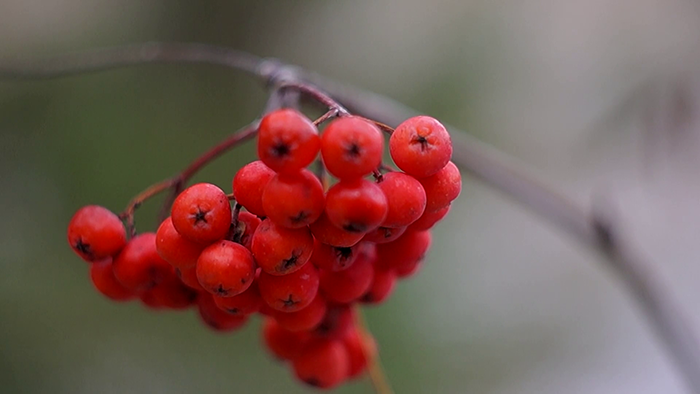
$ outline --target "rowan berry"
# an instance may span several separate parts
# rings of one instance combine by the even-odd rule
[[[98,261],[114,256],[126,245],[126,232],[123,224],[117,215],[103,207],[95,205],[90,205],[81,208],[77,211],[69,222],[67,234],[69,244],[76,254],[77,254],[87,262]]]
[[[242,167],[235,175],[232,182],[232,189],[236,202],[240,204],[250,212],[259,216],[266,216],[262,203],[262,199],[263,191],[268,182],[275,176],[275,172],[264,164],[261,160],[256,160]]]
[[[204,323],[210,328],[216,331],[223,332],[233,331],[242,327],[248,320],[249,316],[245,315],[239,316],[230,314],[218,308],[213,299],[212,295],[206,292],[201,292],[197,298],[197,303],[199,315],[203,323]]]
[[[408,228],[412,231],[423,231],[431,229],[434,225],[445,217],[449,212],[451,208],[451,204],[439,210],[430,212],[426,210],[421,217],[415,222],[411,224]]]
[[[354,327],[355,317],[355,311],[348,305],[329,304],[325,315],[322,321],[312,333],[316,337],[332,339],[341,339]]]
[[[333,121],[325,128],[321,137],[321,152],[325,166],[330,173],[340,179],[350,179],[363,177],[379,167],[381,163],[384,147],[384,140],[381,132],[374,124],[360,117],[350,116],[340,118]]]
[[[311,340],[310,334],[305,331],[295,332],[284,330],[274,318],[269,317],[264,319],[262,326],[263,335],[262,335],[264,343],[268,350],[280,360],[291,360],[297,357]]]
[[[280,276],[271,275],[263,271],[260,275],[258,282],[260,293],[264,301],[271,307],[276,310],[284,312],[292,312],[300,310],[306,307],[313,301],[317,294],[319,286],[319,272],[313,264],[305,264],[302,268],[292,273],[286,275]]]
[[[311,386],[321,388],[334,388],[347,379],[350,366],[349,356],[347,351],[342,342],[335,340],[317,339],[310,342],[293,361],[293,366],[295,374],[298,379]]]
[[[290,229],[277,225],[269,219],[264,219],[253,235],[251,250],[259,267],[265,272],[272,275],[285,275],[297,271],[307,263],[313,250],[313,236],[308,228]]]
[[[419,272],[422,265],[422,259],[417,260],[413,260],[408,263],[396,268],[394,271],[398,279],[405,279],[414,275]]]
[[[325,202],[324,190],[320,181],[312,172],[302,168],[300,172],[288,174],[278,174],[269,181],[263,192],[262,201],[264,210],[268,218],[278,225],[288,228],[301,228],[317,220],[324,210]]]
[[[365,233],[379,227],[386,217],[388,209],[387,200],[380,188],[376,184],[361,178],[351,180],[342,180],[328,190],[326,198],[326,213],[331,223],[340,228],[350,232]]]
[[[113,267],[112,258],[108,256],[108,258],[98,261],[93,262],[90,266],[90,277],[95,289],[108,298],[114,301],[126,301],[135,297],[135,294],[118,282],[114,275],[112,265]]]
[[[450,205],[450,203],[458,197],[461,191],[461,175],[458,169],[454,163],[450,162],[436,173],[428,177],[419,179],[424,188],[426,193],[427,199],[426,212],[432,212],[440,210]]]
[[[295,312],[289,312],[275,311],[272,316],[276,319],[280,326],[289,331],[308,331],[313,329],[321,323],[326,313],[327,307],[327,303],[323,297],[319,294],[317,294],[313,301],[307,307]]]
[[[391,294],[394,288],[396,281],[396,276],[395,270],[385,269],[376,265],[374,267],[374,273],[372,282],[368,290],[361,298],[361,302],[368,304],[379,304],[386,300]]]
[[[404,173],[395,171],[384,174],[380,179],[377,184],[386,197],[388,209],[387,215],[381,227],[404,227],[416,221],[424,212],[426,205],[426,194],[420,182],[413,177]]]
[[[417,116],[408,119],[399,125],[391,135],[389,145],[391,157],[399,168],[408,174],[420,178],[426,177],[435,173],[445,166],[452,156],[452,144],[449,134],[443,125],[434,118],[426,116]]]
[[[274,111],[268,114],[261,120],[258,131],[258,144],[257,149],[260,160],[273,170],[279,173],[294,173],[307,166],[316,158],[320,148],[320,139],[317,128],[309,119],[299,112],[293,109],[286,108]]]
[[[176,268],[185,268],[194,267],[199,256],[204,247],[203,245],[192,241],[182,236],[175,228],[170,217],[168,217],[160,225],[156,233],[156,247],[158,254]]]
[[[316,240],[328,245],[332,245],[338,247],[350,247],[358,243],[363,237],[364,233],[358,232],[349,232],[338,227],[331,223],[325,212],[314,222],[308,226]]]
[[[311,261],[320,269],[324,269],[332,271],[338,271],[343,270],[351,266],[357,258],[359,244],[356,244],[350,247],[338,247],[324,244],[316,239],[314,242],[314,250],[311,257]]]
[[[164,280],[142,293],[140,297],[141,301],[149,307],[156,309],[164,308],[177,310],[189,308],[195,301],[198,295],[196,291],[182,283],[175,273],[170,274]]]
[[[432,240],[430,231],[406,231],[403,235],[393,242],[384,244],[377,245],[377,262],[383,269],[399,269],[402,267],[411,267],[422,259],[429,248]]]
[[[257,229],[261,222],[261,219],[249,212],[241,211],[238,217],[238,224],[235,230],[234,239],[235,242],[239,243],[249,249],[251,248],[253,235]]]
[[[204,244],[209,244],[225,237],[229,230],[231,222],[231,208],[227,197],[223,190],[215,185],[207,183],[200,183],[189,187],[180,194],[173,203],[171,217],[174,226],[180,234],[192,241]]]
[[[222,240],[211,245],[203,250],[196,264],[196,272],[199,282],[203,288],[212,294],[224,297],[231,297],[242,293],[253,283],[255,272],[255,262],[250,251],[243,246],[232,241]]]
[[[259,311],[263,303],[262,299],[259,292],[257,282],[253,281],[249,288],[237,295],[230,297],[222,297],[214,294],[214,301],[219,308],[233,315],[249,315]]]
[[[156,249],[156,233],[143,233],[131,239],[113,261],[113,269],[115,277],[123,286],[132,291],[137,292],[146,290],[156,285],[173,273],[173,268],[168,262],[161,258]]]
[[[397,227],[393,228],[389,227],[379,227],[371,231],[364,235],[363,241],[373,242],[378,244],[391,242],[395,240],[399,237],[406,231],[407,227]]]
[[[330,301],[340,303],[350,303],[358,299],[364,295],[371,286],[374,272],[372,258],[367,254],[361,254],[350,267],[344,270],[335,272],[328,270],[320,270],[320,287],[325,297]]]
[[[361,375],[367,368],[370,359],[376,358],[377,350],[376,342],[373,337],[369,334],[362,335],[357,328],[353,328],[342,340],[343,345],[344,345],[349,356],[349,370],[348,377],[352,379]]]
[[[196,273],[196,266],[185,268],[176,268],[175,270],[176,274],[181,281],[187,286],[191,288],[200,292],[204,292],[206,291],[201,285],[198,280]]]

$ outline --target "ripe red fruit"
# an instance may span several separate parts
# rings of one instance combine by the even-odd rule
[[[262,203],[262,197],[263,191],[268,182],[275,176],[275,172],[264,164],[261,160],[256,160],[240,168],[232,180],[233,193],[237,202],[247,209],[250,212],[259,216],[266,216]]]
[[[286,275],[298,270],[306,264],[310,257],[313,250],[313,237],[308,228],[288,229],[277,225],[269,219],[264,219],[253,236],[251,250],[259,267],[265,272],[272,275]]]
[[[335,340],[316,339],[309,343],[293,361],[293,366],[296,377],[303,382],[311,386],[321,388],[331,388],[335,387],[347,379],[350,363],[348,353],[342,342]]]
[[[334,339],[342,339],[354,327],[355,317],[355,311],[348,305],[334,305],[336,304],[328,306],[326,313],[320,325],[312,332],[315,337]]]
[[[180,234],[192,241],[204,244],[209,244],[225,237],[228,232],[231,221],[231,208],[226,194],[218,186],[208,183],[200,183],[189,187],[180,194],[173,203],[171,216],[174,226]]]
[[[384,244],[377,245],[377,262],[383,269],[400,269],[406,267],[411,267],[416,264],[422,259],[429,248],[432,240],[431,235],[429,231],[408,231],[393,242]]]
[[[299,331],[308,331],[313,329],[321,323],[327,311],[327,303],[324,298],[317,294],[313,301],[307,307],[295,312],[288,312],[274,311],[272,316],[276,319],[280,326],[287,330],[296,332]]]
[[[365,176],[380,166],[384,147],[384,141],[381,131],[372,123],[362,118],[351,116],[339,118],[331,122],[325,129],[321,138],[321,151],[324,163],[327,169],[331,174],[340,179],[351,179]]]
[[[424,212],[426,205],[426,194],[420,182],[413,177],[404,173],[398,172],[390,172],[383,175],[381,179],[377,184],[386,197],[388,209],[387,215],[381,227],[404,227],[416,221]]]
[[[339,271],[348,268],[353,264],[357,257],[359,243],[350,247],[337,247],[321,243],[320,241],[316,240],[314,242],[314,250],[311,257],[311,262],[319,268],[334,271]]]
[[[363,237],[363,241],[373,242],[378,244],[391,242],[395,240],[399,237],[406,231],[407,227],[399,227],[395,228],[385,227],[378,227],[378,228],[369,232]]]
[[[198,295],[197,299],[198,311],[201,319],[208,327],[216,331],[223,332],[233,331],[243,326],[248,320],[248,315],[239,316],[230,314],[218,308],[215,303],[211,294],[205,292]]]
[[[156,249],[156,235],[153,233],[143,233],[131,239],[114,260],[113,265],[113,269],[115,277],[123,286],[132,291],[137,292],[146,290],[154,286],[172,274],[173,268],[168,262],[161,258]]]
[[[261,219],[254,215],[248,212],[243,211],[239,212],[238,225],[235,231],[234,237],[234,241],[241,244],[247,248],[250,249],[252,245],[252,238],[257,228],[261,222]]]
[[[325,297],[330,301],[340,303],[349,303],[358,299],[366,293],[372,282],[374,272],[372,256],[365,254],[361,254],[351,266],[344,270],[336,272],[328,270],[320,270],[320,287]]]
[[[194,267],[199,256],[205,246],[189,240],[178,233],[172,223],[172,219],[168,217],[160,225],[156,233],[156,247],[158,254],[176,268],[185,268]]]
[[[301,228],[317,220],[322,213],[325,205],[325,199],[323,187],[318,178],[310,171],[303,169],[299,172],[288,174],[279,174],[270,180],[264,190],[262,199],[263,207],[268,218],[278,225],[288,228]]]
[[[202,287],[197,278],[196,273],[196,266],[186,268],[176,268],[175,270],[176,274],[181,281],[187,286],[199,292],[205,292],[206,290]]]
[[[307,166],[316,158],[320,148],[320,139],[317,128],[309,119],[299,112],[293,109],[286,108],[274,111],[266,115],[260,122],[258,133],[258,144],[257,149],[260,160],[273,170],[279,173],[294,173]]]
[[[77,211],[69,222],[67,234],[69,244],[76,254],[88,262],[101,260],[115,255],[126,245],[126,232],[123,224],[117,215],[103,207],[95,205],[89,205],[81,208]]]
[[[240,294],[230,297],[222,297],[215,295],[214,300],[217,306],[221,309],[233,315],[249,315],[259,311],[263,303],[262,299],[259,292],[257,282],[253,281],[249,288]]]
[[[396,281],[396,275],[395,271],[382,268],[375,265],[372,283],[366,293],[361,298],[361,302],[368,304],[379,304],[386,300],[391,294],[394,288]]]
[[[311,337],[308,332],[293,332],[283,329],[274,318],[265,318],[262,327],[264,344],[273,355],[282,360],[292,360],[298,356],[310,341]]]
[[[284,312],[292,312],[300,310],[308,306],[316,296],[319,286],[319,276],[318,271],[313,264],[305,264],[302,268],[290,274],[282,276],[276,276],[268,274],[263,271],[260,275],[258,282],[260,293],[264,301],[271,307],[276,310]]]
[[[349,369],[348,378],[354,378],[360,376],[366,369],[370,360],[376,357],[377,351],[376,343],[373,337],[368,334],[362,335],[357,328],[353,328],[342,340],[343,343],[349,356]]]
[[[134,293],[126,288],[118,282],[114,275],[112,267],[112,258],[107,258],[100,261],[96,261],[90,265],[90,274],[91,280],[95,288],[96,289],[105,296],[114,301],[126,301],[135,297]]]
[[[448,206],[436,211],[428,212],[429,211],[424,212],[422,216],[415,222],[410,225],[409,228],[412,231],[423,231],[431,229],[434,225],[445,217],[449,212],[451,208],[451,205]]]
[[[343,179],[328,190],[326,198],[326,213],[331,223],[344,230],[356,233],[365,233],[379,227],[386,217],[388,209],[387,200],[380,188],[376,184],[361,178],[347,181]]]
[[[363,237],[364,233],[352,232],[347,231],[340,228],[331,223],[325,212],[316,221],[308,226],[316,240],[328,245],[332,245],[338,247],[350,247],[358,243]]]
[[[197,292],[182,283],[174,272],[161,282],[146,291],[140,295],[141,301],[149,307],[156,309],[164,308],[178,310],[185,309],[191,306],[197,298]]]
[[[408,119],[399,125],[391,135],[389,145],[391,157],[399,168],[409,174],[419,178],[427,177],[435,173],[445,166],[452,156],[452,144],[449,134],[443,125],[434,118],[426,116],[417,116]]]
[[[461,175],[458,169],[454,163],[450,162],[436,173],[426,178],[419,179],[425,190],[427,198],[426,212],[433,212],[441,210],[450,205],[450,203],[458,197],[461,191]]]
[[[223,297],[231,297],[242,293],[251,285],[255,276],[255,262],[250,251],[243,246],[232,241],[222,240],[211,245],[202,251],[196,265],[197,278],[204,289],[213,294]]]

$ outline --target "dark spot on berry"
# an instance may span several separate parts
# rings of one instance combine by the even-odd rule
[[[304,211],[300,211],[296,216],[292,217],[290,217],[291,222],[294,224],[304,223],[306,222],[310,215],[308,212]]]
[[[272,154],[277,157],[284,157],[289,155],[290,154],[290,150],[289,146],[285,143],[276,143],[272,148]]]
[[[334,247],[336,257],[339,263],[341,263],[341,266],[344,266],[347,261],[350,260],[353,255],[353,249],[349,247]]]
[[[279,300],[282,301],[284,307],[286,308],[290,308],[299,303],[301,302],[299,301],[295,301],[292,294],[289,294],[288,298],[286,300],[282,299]]]
[[[287,259],[283,260],[282,269],[282,271],[286,271],[294,267],[298,264],[298,260],[301,254],[301,253],[296,250],[292,252],[292,256],[291,256]]]
[[[314,387],[320,387],[321,383],[320,382],[317,378],[311,377],[303,381],[307,384]]]
[[[382,230],[384,234],[384,238],[387,239],[392,237],[393,233],[392,229],[390,228],[382,228]]]
[[[79,238],[74,246],[74,249],[84,255],[92,259],[93,255],[90,245],[82,241],[82,238]]]
[[[240,309],[238,308],[227,308],[226,311],[231,314],[237,315],[240,314]]]
[[[369,292],[365,294],[365,295],[361,297],[361,301],[366,302],[374,302],[375,300],[375,299],[374,295],[370,292]]]
[[[358,144],[353,142],[347,147],[346,151],[348,155],[349,156],[355,158],[361,155],[361,148]]]
[[[194,220],[195,225],[201,222],[207,223],[206,215],[208,211],[203,210],[199,207],[197,207],[197,212],[191,216]]]
[[[245,285],[247,281],[245,278],[241,278],[240,283],[241,281],[241,284]]]
[[[225,297],[229,294],[229,289],[225,289],[222,284],[218,284],[220,285],[215,289],[216,294],[220,296]]]
[[[195,301],[197,299],[198,295],[198,293],[187,287],[186,288],[188,292],[187,296],[187,300],[191,303]]]
[[[366,228],[367,227],[363,224],[359,223],[346,223],[342,228],[346,231],[350,232],[355,233],[365,232]]]
[[[425,151],[426,150],[428,149],[430,144],[429,143],[426,137],[425,137],[421,135],[417,135],[413,140],[412,143],[415,144],[420,144],[421,146],[421,150]]]

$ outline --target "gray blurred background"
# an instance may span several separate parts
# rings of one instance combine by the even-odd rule
[[[605,194],[618,208],[624,227],[700,332],[700,117],[700,4],[692,0],[484,1],[216,1],[0,0],[0,58],[38,55],[151,40],[193,41],[224,45],[286,60],[323,74],[392,97],[457,126],[515,156],[574,199],[587,204],[593,194]],[[106,301],[91,288],[86,265],[71,252],[65,240],[65,225],[77,207],[95,203],[120,211],[130,197],[154,181],[168,177],[216,141],[257,116],[266,98],[259,85],[239,73],[206,66],[149,66],[49,81],[0,84],[0,393],[305,393],[286,368],[273,361],[260,346],[257,319],[241,332],[221,336],[204,329],[193,313],[152,313],[137,303],[122,305]],[[390,301],[366,313],[379,343],[387,373],[398,393],[683,393],[682,383],[633,302],[595,256],[465,173],[463,191],[450,216],[435,230],[433,248],[420,274],[400,284]],[[212,181],[227,189],[237,168],[254,157],[250,143],[219,160],[195,179]],[[153,229],[157,200],[139,211],[140,230]],[[338,389],[339,393],[371,393],[369,382],[361,380]]]

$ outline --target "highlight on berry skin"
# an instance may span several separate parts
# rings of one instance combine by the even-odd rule
[[[116,303],[140,302],[147,309],[161,312],[195,309],[202,326],[222,335],[240,330],[252,319],[261,318],[261,343],[271,356],[281,361],[300,384],[329,390],[366,374],[377,354],[377,343],[358,322],[358,308],[388,303],[397,285],[418,273],[433,241],[431,230],[448,215],[451,205],[461,192],[461,173],[451,160],[452,149],[450,136],[439,121],[424,115],[407,119],[393,131],[388,141],[374,121],[351,115],[339,115],[320,129],[300,111],[280,108],[265,115],[257,130],[257,159],[231,173],[228,191],[215,184],[203,182],[187,187],[170,188],[178,191],[155,232],[138,232],[134,225],[134,211],[150,194],[119,215],[94,204],[79,209],[68,223],[67,237],[70,248],[89,265],[89,277],[96,292]],[[390,162],[382,161],[385,144],[389,144]]]

